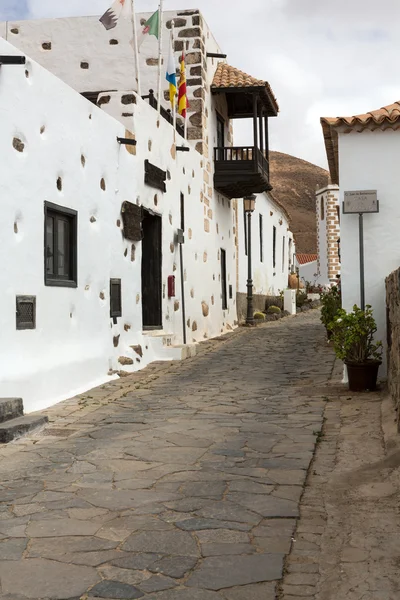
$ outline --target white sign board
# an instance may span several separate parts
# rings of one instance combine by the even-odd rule
[[[379,202],[377,198],[377,190],[365,190],[363,191],[348,191],[344,193],[343,214],[349,214],[356,213],[360,214],[367,213],[379,213]]]

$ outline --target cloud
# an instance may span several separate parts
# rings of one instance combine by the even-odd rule
[[[25,18],[29,11],[27,0],[21,0],[18,2],[15,0],[1,0],[0,11],[0,20],[16,19]]]
[[[320,116],[333,116],[366,112],[400,99],[400,88],[393,74],[395,61],[400,49],[398,26],[400,19],[400,2],[396,0],[380,0],[378,14],[376,0],[337,0],[333,3],[319,0],[222,0],[164,0],[165,10],[200,8],[231,64],[258,78],[268,80],[277,96],[281,109],[280,115],[271,121],[271,147],[326,166],[326,158],[319,120]],[[111,4],[110,0],[1,0],[0,18],[16,19],[21,15],[37,18],[100,14]],[[238,143],[251,143],[251,124],[242,122],[234,124]],[[157,8],[158,0],[136,0],[136,11],[152,12]]]

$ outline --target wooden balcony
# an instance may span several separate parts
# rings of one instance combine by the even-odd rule
[[[273,189],[269,182],[269,162],[260,149],[255,146],[248,147],[215,147],[214,152],[215,171],[214,178],[214,187],[220,193],[229,198],[241,198],[256,193],[260,193]]]

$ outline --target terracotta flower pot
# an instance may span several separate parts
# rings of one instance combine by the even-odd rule
[[[371,360],[364,363],[352,363],[345,361],[347,368],[349,386],[349,390],[358,392],[365,391],[375,391],[377,382],[378,371],[382,361],[375,360]]]

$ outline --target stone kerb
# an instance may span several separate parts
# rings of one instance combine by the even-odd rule
[[[389,275],[386,280],[386,297],[387,315],[388,347],[387,351],[388,359],[388,383],[389,391],[396,407],[397,413],[397,427],[400,432],[400,268]]]

